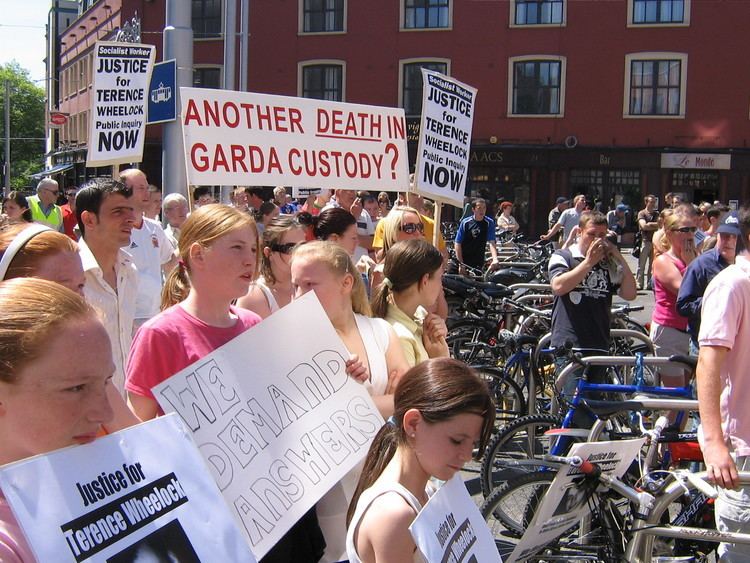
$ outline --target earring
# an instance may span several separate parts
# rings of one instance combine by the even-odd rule
[[[416,434],[414,433],[412,433],[411,436],[413,438],[415,438]]]

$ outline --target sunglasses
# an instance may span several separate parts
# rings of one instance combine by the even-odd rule
[[[421,223],[405,223],[407,224],[402,224],[401,229],[404,233],[413,234],[417,231],[424,234],[424,225]]]
[[[694,233],[697,231],[697,227],[692,227],[684,226],[686,227],[681,227],[672,229],[672,231],[683,233]]]
[[[296,247],[297,247],[299,243],[289,243],[281,244],[273,243],[270,247],[271,251],[276,252],[283,254],[291,254]]]
[[[74,197],[76,196],[76,192],[67,192],[65,195],[70,198],[70,197]]]
[[[55,190],[44,188],[46,192],[47,191],[55,195],[57,195],[59,194],[59,190]]]

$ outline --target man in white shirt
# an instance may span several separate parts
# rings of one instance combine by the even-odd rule
[[[178,242],[180,234],[180,230],[188,215],[189,208],[187,199],[181,194],[173,193],[166,196],[163,201],[163,214],[166,225],[165,232],[176,250],[178,247]]]
[[[130,254],[138,272],[139,279],[135,315],[135,329],[160,311],[161,293],[164,275],[168,274],[178,261],[174,248],[160,223],[142,216],[149,204],[148,182],[145,174],[137,169],[128,169],[121,172],[120,181],[133,191],[132,202],[135,214],[135,219],[129,245],[123,248]]]
[[[128,244],[135,219],[131,190],[121,183],[113,180],[92,180],[79,191],[76,197],[76,211],[78,224],[81,234],[78,244],[86,281],[83,295],[98,311],[111,342],[115,368],[113,382],[118,391],[124,396],[124,367],[131,346],[138,279],[138,274],[129,254],[120,248]]]
[[[543,240],[549,240],[561,229],[563,229],[563,241],[567,241],[571,231],[578,228],[581,215],[585,208],[586,204],[586,200],[585,195],[580,194],[573,199],[574,207],[564,210],[560,215],[556,224],[552,226],[546,234],[539,236]]]

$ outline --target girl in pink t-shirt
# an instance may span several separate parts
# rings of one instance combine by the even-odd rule
[[[246,294],[257,272],[258,233],[254,221],[250,215],[220,203],[203,206],[192,213],[183,225],[178,243],[180,259],[179,264],[168,276],[162,295],[162,312],[144,324],[135,335],[126,367],[126,388],[131,406],[138,416],[144,420],[156,417],[161,411],[151,391],[153,387],[231,340],[261,320],[255,313],[232,306],[232,301]]]

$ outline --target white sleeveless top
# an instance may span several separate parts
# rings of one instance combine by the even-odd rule
[[[354,538],[355,533],[364,515],[376,499],[384,494],[392,492],[400,495],[415,512],[415,516],[422,508],[422,506],[417,498],[407,489],[399,483],[387,483],[379,486],[375,485],[364,491],[358,500],[357,506],[351,522],[348,528],[346,538],[346,548],[348,557],[350,563],[362,563],[357,553]],[[414,563],[426,563],[426,561],[417,548],[413,558]],[[425,491],[429,498],[435,490],[428,484]]]
[[[346,513],[359,480],[364,460],[364,459],[345,475],[316,505],[318,521],[326,541],[326,549],[320,563],[332,563],[346,559]],[[385,394],[388,383],[388,372],[385,354],[389,343],[389,323],[383,319],[367,317],[356,313],[355,318],[360,335],[364,344],[371,378],[363,384],[372,396],[380,396]]]
[[[259,277],[253,284],[260,289],[264,295],[267,301],[271,313],[277,312],[280,308],[272,292],[268,286],[267,286],[263,277]]]

